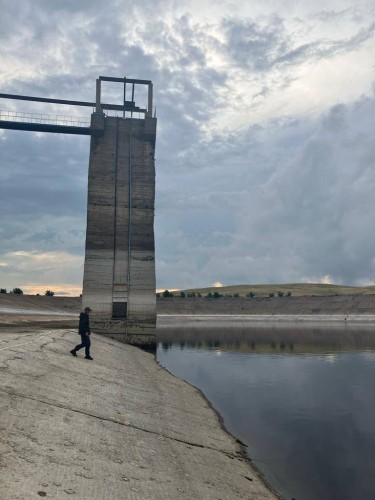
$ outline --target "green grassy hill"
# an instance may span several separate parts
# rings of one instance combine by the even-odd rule
[[[286,295],[289,291],[294,296],[323,296],[346,295],[368,295],[375,294],[375,285],[364,287],[345,286],[329,284],[299,283],[293,284],[271,284],[245,285],[238,285],[218,287],[214,287],[198,288],[182,290],[186,293],[199,293],[203,296],[209,293],[217,292],[224,296],[238,294],[243,297],[252,291],[257,297],[268,296],[272,291],[276,296],[279,291]],[[178,295],[180,292],[174,292],[174,295]]]

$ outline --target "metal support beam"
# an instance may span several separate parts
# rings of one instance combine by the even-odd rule
[[[75,106],[84,106],[93,108],[97,108],[97,103],[82,101],[63,100],[61,99],[45,98],[29,96],[6,94],[0,93],[0,98],[29,101],[38,102],[50,103]],[[146,110],[140,108],[135,106],[135,103],[131,101],[127,101],[124,105],[120,105],[100,103],[101,110],[126,111],[141,112],[146,112]]]
[[[146,116],[148,117],[152,117],[153,103],[153,85],[151,82],[148,86],[148,103]]]
[[[96,112],[103,112],[102,108],[101,107],[101,81],[102,80],[98,79],[96,81]]]
[[[111,77],[99,76],[100,81],[119,82],[119,83],[124,82],[133,84],[141,84],[148,85],[152,83],[150,80],[130,79],[131,78],[122,77],[124,78]]]
[[[52,103],[66,105],[71,105],[91,107],[95,107],[95,103],[83,101],[77,101],[67,100],[48,98],[37,97],[20,95],[6,94],[0,93],[0,98],[31,101],[37,102]]]
[[[83,127],[64,125],[55,125],[39,123],[32,123],[9,121],[4,121],[0,120],[0,129],[32,131],[41,132],[58,133],[80,135],[90,135],[91,131],[90,127]]]

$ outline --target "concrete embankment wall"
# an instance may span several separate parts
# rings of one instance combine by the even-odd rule
[[[211,298],[180,298],[174,297],[157,299],[157,310],[158,314],[265,314],[287,314],[294,315],[315,314],[319,315],[344,314],[375,314],[375,295],[364,295],[362,296],[340,296],[318,297],[311,296],[301,297],[275,297],[247,298],[243,297],[233,298],[222,297],[217,299]]]
[[[92,307],[91,326],[93,330],[104,334],[127,335],[127,341],[130,335],[145,338],[137,340],[141,343],[148,341],[156,322],[154,232],[155,165],[154,160],[156,133],[156,118],[147,117],[145,119],[108,117],[102,116],[103,125],[102,134],[91,136],[88,188],[88,206],[86,243],[82,305]],[[95,112],[92,116],[93,124],[99,118]]]
[[[223,297],[218,299],[196,298],[157,298],[157,314],[375,314],[375,295],[349,295],[347,296],[338,296],[316,297],[312,296],[294,297],[275,297],[247,298],[243,297],[233,298]],[[41,296],[0,294],[0,307],[37,308],[73,311],[78,313],[81,309],[81,299],[77,297],[51,297]]]
[[[0,378],[1,450],[3,455],[0,461],[0,499],[5,500],[48,498],[86,500],[223,500],[277,500],[278,496],[270,491],[245,459],[238,443],[222,429],[221,423],[199,391],[162,369],[150,355],[139,349],[93,334],[92,353],[96,359],[92,362],[85,361],[80,351],[75,359],[68,351],[79,340],[75,330],[37,330],[6,332],[2,334],[0,352],[2,374]]]

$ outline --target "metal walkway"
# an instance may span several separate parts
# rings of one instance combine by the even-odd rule
[[[90,122],[89,118],[56,115],[52,115],[36,113],[27,113],[12,111],[6,111],[0,110],[0,128],[4,129],[21,130],[57,133],[63,133],[81,135],[90,135]]]

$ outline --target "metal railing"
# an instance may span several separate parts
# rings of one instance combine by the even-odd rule
[[[8,111],[0,110],[0,121],[16,122],[21,123],[34,123],[50,125],[68,126],[81,127],[90,127],[90,119],[85,117],[74,117],[70,116],[54,115],[35,113],[28,113],[13,111]]]

